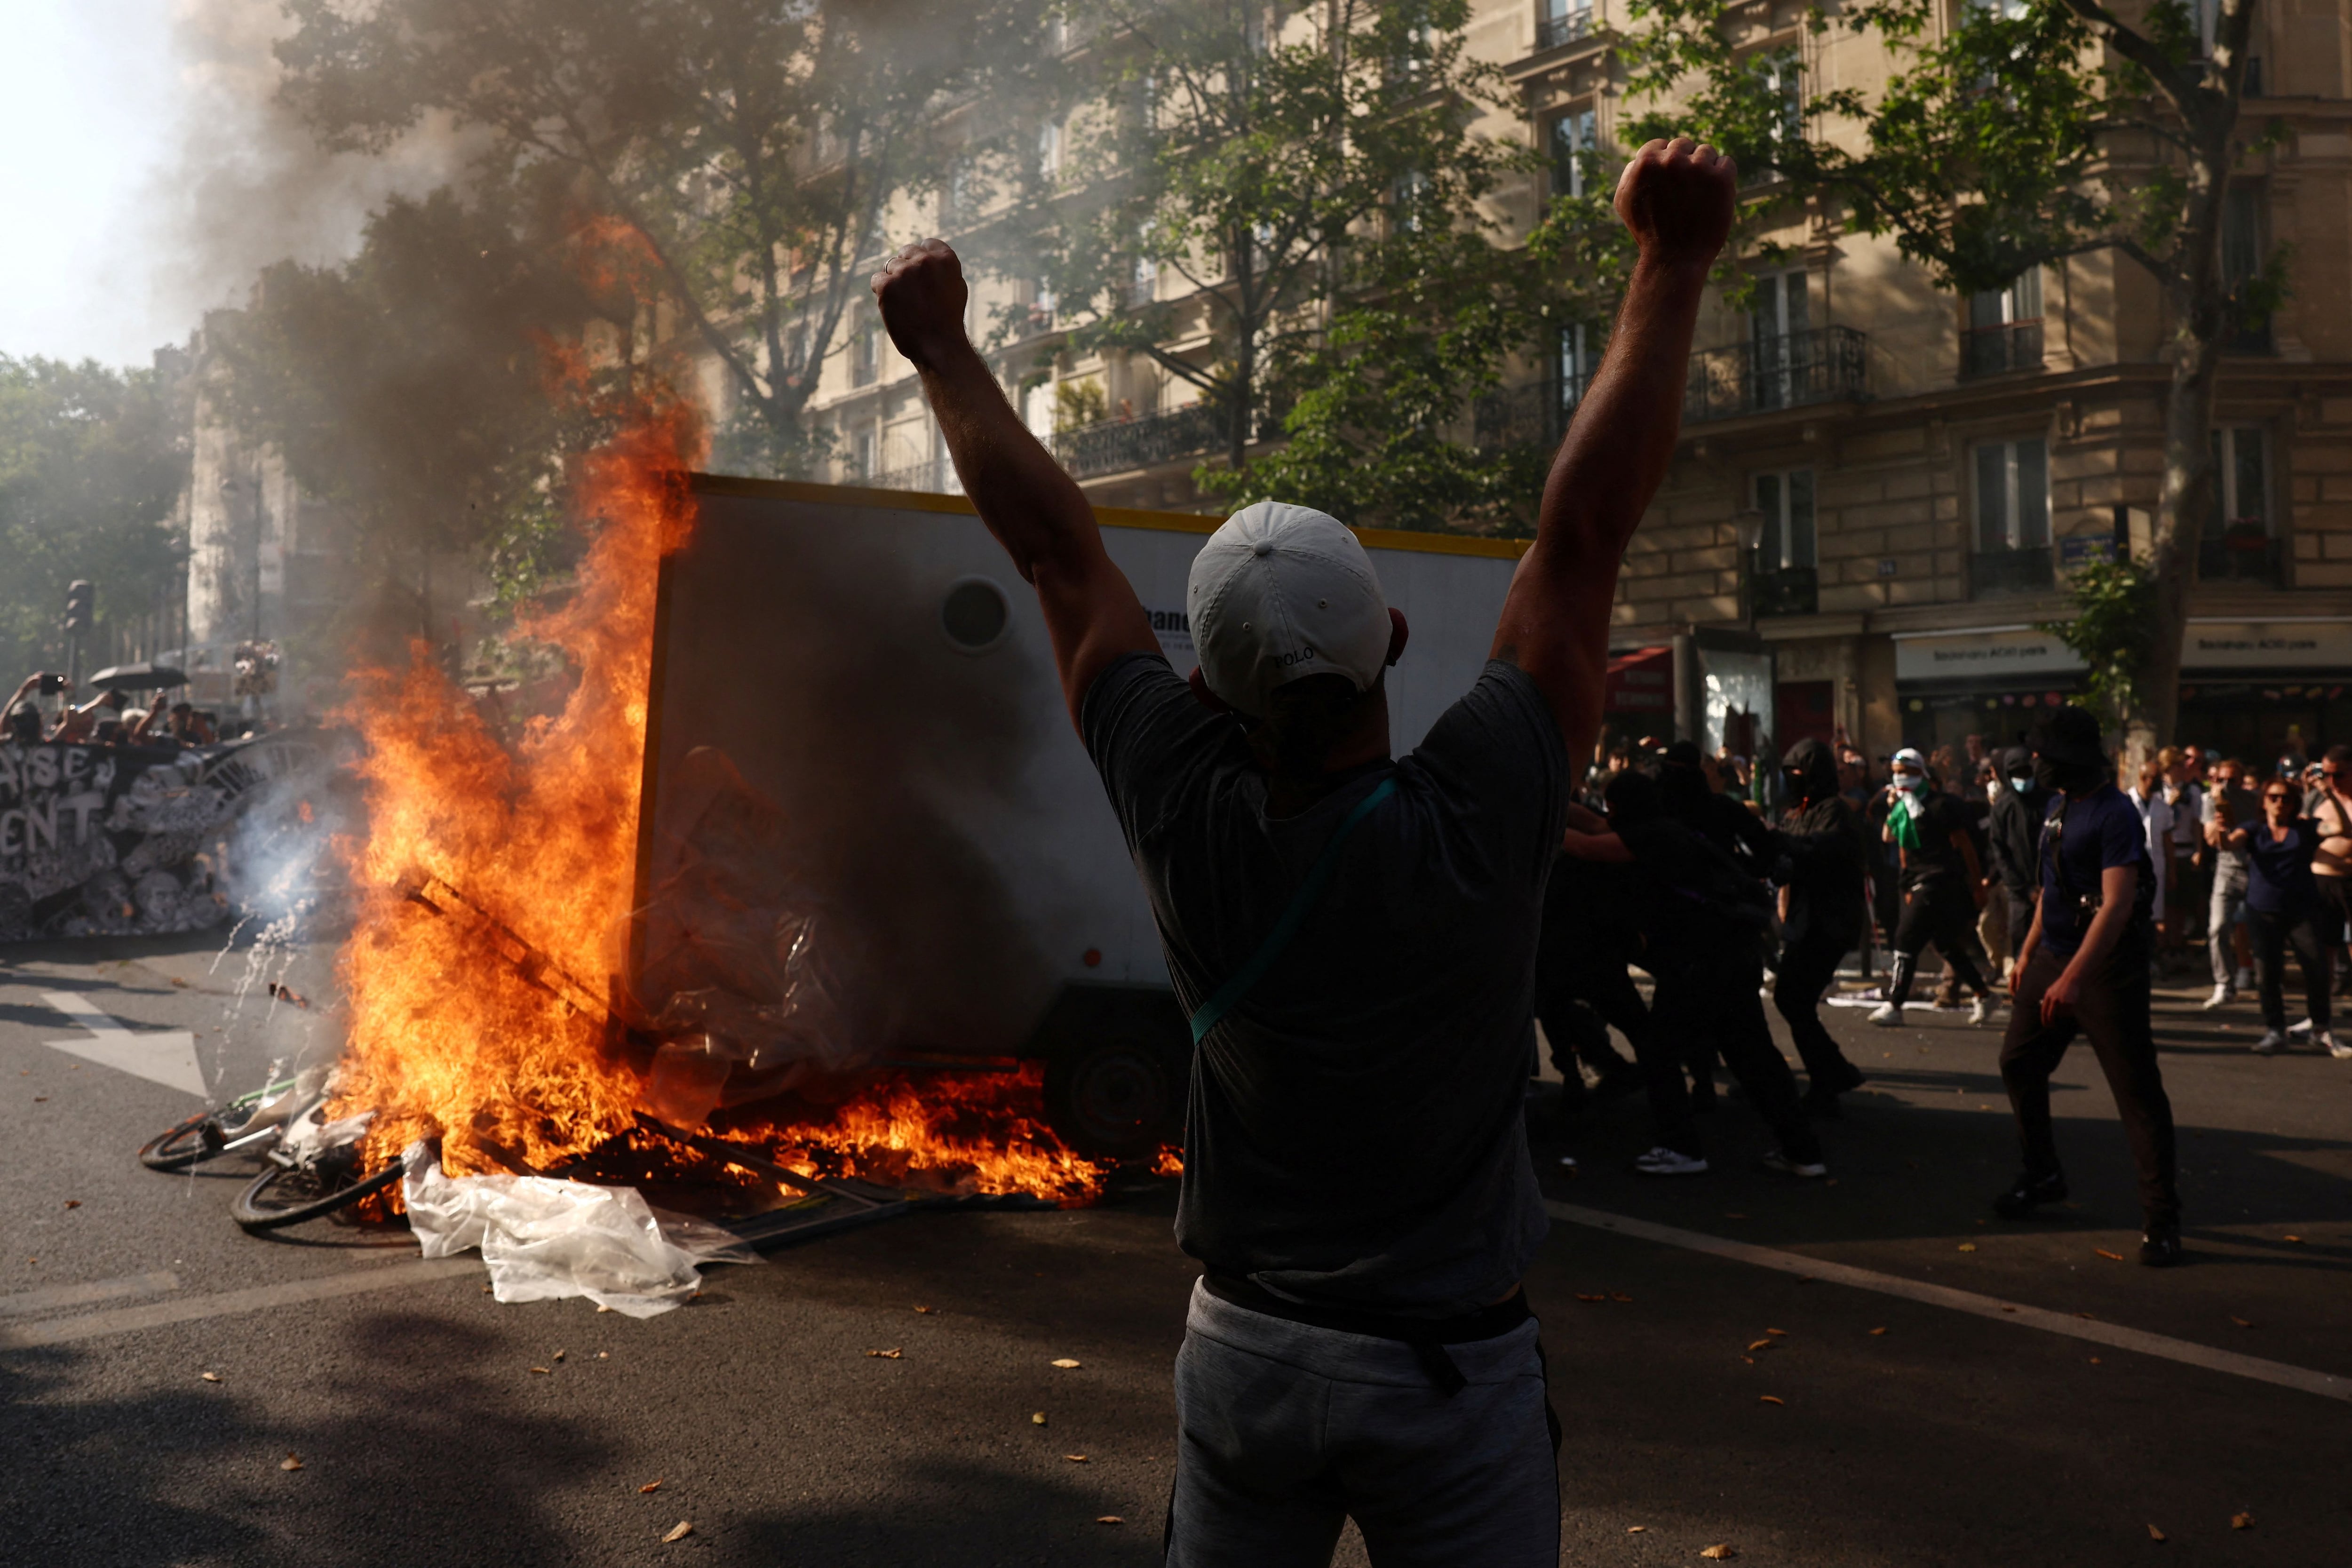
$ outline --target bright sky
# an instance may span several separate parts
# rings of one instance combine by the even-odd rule
[[[0,248],[0,353],[144,363],[155,347],[184,338],[195,321],[184,306],[174,317],[160,302],[165,293],[186,299],[185,289],[163,289],[153,226],[141,220],[142,205],[173,165],[182,102],[173,57],[171,0],[0,0],[0,217],[10,241]]]

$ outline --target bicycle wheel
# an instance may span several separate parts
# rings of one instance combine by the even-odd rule
[[[183,1171],[205,1159],[212,1151],[204,1135],[205,1127],[214,1113],[206,1111],[192,1117],[142,1145],[137,1154],[142,1164],[152,1170],[170,1172]]]
[[[285,1227],[338,1211],[400,1181],[405,1167],[399,1158],[369,1175],[357,1175],[356,1152],[346,1158],[323,1158],[313,1168],[282,1165],[275,1162],[237,1195],[230,1213],[236,1224],[252,1233]]]

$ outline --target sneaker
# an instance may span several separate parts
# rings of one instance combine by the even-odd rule
[[[1767,1151],[1759,1157],[1759,1163],[1765,1171],[1802,1179],[1818,1179],[1827,1175],[1827,1167],[1823,1162],[1801,1162],[1780,1151]]]
[[[1703,1158],[1685,1154],[1664,1146],[1656,1146],[1635,1159],[1633,1168],[1639,1173],[1653,1175],[1694,1175],[1708,1173],[1708,1163]]]
[[[2274,1029],[2267,1032],[2262,1039],[2252,1045],[2252,1048],[2254,1053],[2266,1056],[2274,1055],[2285,1048],[2288,1042],[2286,1034]]]
[[[1971,1026],[1981,1026],[1990,1019],[1994,1006],[1993,999],[1990,996],[1980,994],[1976,998],[1969,1014],[1969,1021]]]
[[[1866,1016],[1866,1021],[1871,1024],[1889,1027],[1895,1027],[1903,1026],[1903,1005],[1889,1002],[1883,1004]]]
[[[2210,1011],[2232,1002],[2235,997],[2235,990],[2231,984],[2224,983],[2216,984],[2210,995],[2201,1005],[2204,1010]]]
[[[2183,1255],[2179,1226],[2172,1224],[2151,1224],[2144,1233],[2137,1260],[2144,1266],[2158,1268],[2169,1267],[2179,1264]]]
[[[2246,967],[2241,967],[2235,972],[2234,989],[2241,991],[2252,990],[2254,985],[2254,979],[2252,970]]]
[[[2311,1035],[2314,1026],[2312,1019],[2306,1018],[2289,1026],[2286,1032],[2289,1037],[2303,1037]]]
[[[2331,1057],[2336,1059],[2352,1059],[2352,1045],[2347,1045],[2336,1040],[2330,1031],[2321,1030],[2315,1033],[2314,1038],[2315,1044],[2324,1047]]]
[[[1992,1202],[1996,1212],[2003,1217],[2014,1219],[2025,1217],[2042,1205],[2063,1201],[2068,1197],[2068,1189],[2062,1173],[2054,1172],[2037,1177],[2030,1173],[2021,1174],[2010,1190],[1997,1196]]]

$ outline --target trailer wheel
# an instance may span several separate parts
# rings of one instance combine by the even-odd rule
[[[1147,1039],[1113,1037],[1063,1049],[1049,1059],[1044,1091],[1049,1121],[1056,1134],[1080,1153],[1095,1157],[1127,1159],[1146,1157],[1181,1135],[1190,1069],[1190,1056]]]

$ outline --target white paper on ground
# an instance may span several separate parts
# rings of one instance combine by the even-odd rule
[[[494,1297],[502,1303],[584,1296],[599,1304],[635,1317],[649,1317],[677,1306],[701,1287],[700,1263],[758,1261],[757,1254],[721,1227],[683,1216],[657,1215],[635,1189],[506,1174],[453,1177],[443,1173],[434,1151],[421,1142],[408,1149],[403,1190],[411,1222],[427,1259],[478,1248],[490,1273]]]

